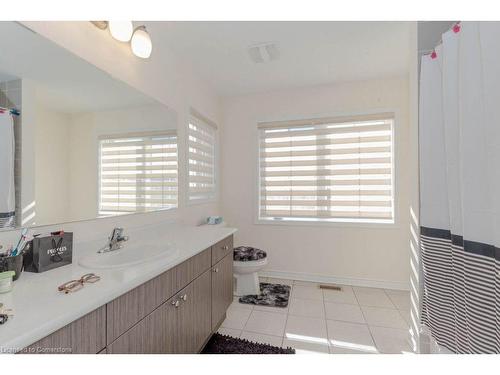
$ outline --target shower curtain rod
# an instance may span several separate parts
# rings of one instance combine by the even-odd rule
[[[14,108],[10,108],[0,107],[0,112],[7,112],[7,110],[10,114],[18,116],[20,115],[20,111]]]

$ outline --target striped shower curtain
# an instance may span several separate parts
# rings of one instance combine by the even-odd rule
[[[420,139],[421,243],[424,284],[422,300],[422,321],[438,344],[456,353],[500,353],[500,56],[500,22],[463,22],[444,34],[441,43],[432,54],[423,56],[421,61],[419,135]]]

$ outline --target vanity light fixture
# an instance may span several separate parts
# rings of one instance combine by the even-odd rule
[[[133,25],[131,21],[108,21],[110,34],[111,34],[113,38],[121,42],[130,42],[131,38],[134,31]]]
[[[134,31],[132,36],[131,43],[132,52],[138,57],[146,59],[150,57],[152,50],[152,44],[151,39],[147,31],[145,26],[138,26]]]
[[[144,25],[142,25],[134,29],[132,21],[90,21],[93,25],[102,30],[109,28],[110,33],[113,38],[121,42],[129,42],[134,55],[143,59],[147,59],[150,57],[152,50],[152,42],[149,34]]]

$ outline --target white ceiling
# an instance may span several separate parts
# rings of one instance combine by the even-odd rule
[[[221,95],[230,95],[279,90],[288,88],[403,75],[408,72],[409,40],[410,23],[406,22],[277,22],[146,22],[153,41],[154,53],[165,45],[184,63],[188,65]],[[249,58],[247,46],[264,42],[275,42],[279,47],[280,59],[267,64],[254,64]]]

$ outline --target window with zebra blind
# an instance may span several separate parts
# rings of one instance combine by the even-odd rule
[[[178,164],[177,135],[175,131],[157,132],[130,134],[121,136],[103,137],[99,138],[99,215],[103,216],[137,212],[146,212],[177,207],[178,201]]]
[[[259,220],[273,222],[283,221],[330,222],[394,223],[394,201],[393,132],[394,118],[393,114],[386,113],[378,115],[337,118],[324,118],[307,120],[259,123]]]
[[[209,201],[216,198],[216,135],[217,129],[216,125],[192,111],[190,118],[188,130],[188,194],[188,198],[191,203]]]

